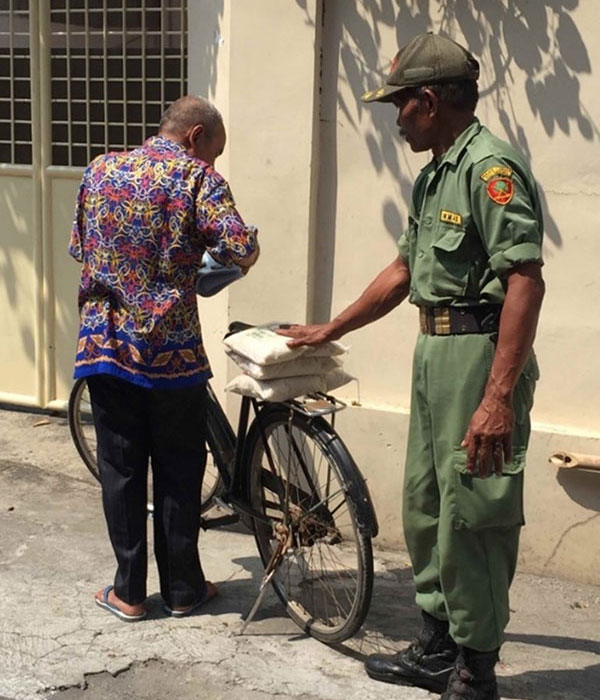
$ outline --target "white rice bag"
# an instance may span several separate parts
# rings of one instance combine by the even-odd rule
[[[308,375],[266,380],[260,380],[244,374],[238,376],[228,383],[224,390],[272,402],[284,401],[311,393],[331,391],[354,379],[340,367],[322,375]]]
[[[348,373],[340,367],[328,372],[325,376],[326,391],[333,391],[348,383],[356,378]]]
[[[232,351],[247,358],[256,364],[263,366],[287,361],[301,356],[306,357],[326,356],[330,357],[343,354],[347,351],[346,347],[337,341],[329,342],[315,347],[303,346],[293,349],[289,348],[287,344],[290,338],[279,335],[269,328],[261,327],[255,327],[231,335],[225,338],[223,342]]]
[[[324,375],[308,375],[267,380],[260,380],[247,375],[243,374],[236,377],[226,385],[225,390],[243,395],[273,402],[284,401],[298,396],[325,390],[325,384]]]
[[[340,366],[341,361],[333,357],[306,357],[302,356],[283,362],[267,365],[260,365],[231,350],[226,350],[229,357],[242,369],[244,373],[256,379],[266,380],[270,379],[308,375],[322,375]]]

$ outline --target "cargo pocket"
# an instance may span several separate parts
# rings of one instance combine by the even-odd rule
[[[502,476],[492,475],[484,479],[466,473],[466,448],[455,448],[454,455],[454,529],[467,529],[475,531],[487,528],[500,527],[509,527],[524,524],[523,501],[523,471],[525,464],[525,450],[514,451],[512,462],[504,465]]]
[[[432,243],[433,253],[433,260],[431,280],[431,288],[434,293],[443,296],[464,296],[467,288],[471,263],[466,244],[464,244],[466,232],[463,228],[453,227],[439,227],[437,239]]]

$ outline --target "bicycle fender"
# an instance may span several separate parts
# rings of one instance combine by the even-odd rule
[[[357,524],[361,532],[365,535],[373,538],[377,536],[379,529],[378,521],[370,493],[365,479],[347,447],[339,435],[324,418],[320,417],[314,420],[318,422],[318,428],[327,433],[328,437],[326,442],[330,450],[344,452],[346,458],[338,460],[338,464],[348,490],[356,509]]]

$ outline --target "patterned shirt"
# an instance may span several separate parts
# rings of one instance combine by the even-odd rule
[[[227,182],[208,164],[187,154],[183,146],[161,136],[149,138],[138,150],[100,155],[86,169],[80,186],[68,253],[83,264],[79,293],[80,327],[74,374],[75,378],[101,373],[109,374],[148,388],[175,388],[204,382],[212,375],[203,346],[194,285],[205,249],[221,264],[239,263],[251,256],[256,249],[255,228],[246,226],[237,211]]]

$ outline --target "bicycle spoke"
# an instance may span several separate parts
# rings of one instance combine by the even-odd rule
[[[268,465],[263,451],[260,468],[260,485],[265,512],[277,514],[277,521],[295,529],[295,541],[275,572],[275,578],[287,593],[287,599],[310,620],[332,628],[344,623],[352,611],[358,587],[360,562],[356,547],[344,542],[342,529],[350,530],[353,525],[346,501],[346,487],[339,480],[319,445],[296,427],[283,423],[273,429],[266,438],[271,457]],[[277,545],[277,541],[270,537],[271,552]],[[286,500],[286,504],[281,503],[281,494]]]

